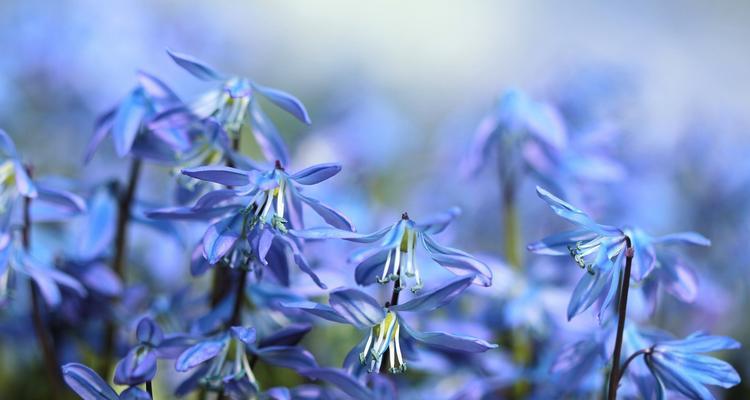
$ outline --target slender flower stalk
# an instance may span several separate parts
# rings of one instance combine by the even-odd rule
[[[618,310],[618,323],[615,344],[612,361],[612,366],[609,378],[608,400],[614,400],[616,396],[620,374],[620,360],[622,347],[623,335],[626,317],[628,296],[632,263],[634,252],[631,240],[629,236],[625,236],[626,247],[625,254],[625,268],[622,276]]]
[[[31,294],[32,306],[32,317],[34,329],[41,348],[47,376],[50,386],[52,399],[59,399],[60,386],[61,378],[58,366],[59,365],[53,343],[42,316],[40,296],[37,288],[33,280],[29,280],[29,289]],[[29,252],[31,245],[31,219],[30,215],[31,201],[31,197],[24,197],[23,204],[23,220],[22,243],[25,250]],[[28,166],[26,170],[29,177],[32,177],[32,169]]]
[[[154,399],[153,393],[152,382],[150,380],[146,382],[146,389],[151,399]]]
[[[124,192],[119,193],[118,198],[118,210],[115,235],[115,250],[113,262],[113,269],[123,283],[125,283],[126,275],[126,258],[128,229],[131,209],[134,199],[140,174],[141,166],[141,160],[137,158],[133,158],[131,162],[127,186]],[[105,329],[105,343],[102,364],[98,373],[103,376],[108,376],[114,357],[116,329],[115,320],[109,320]]]

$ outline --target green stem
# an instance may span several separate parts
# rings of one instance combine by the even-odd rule
[[[518,209],[516,205],[516,199],[515,190],[512,184],[503,185],[502,202],[503,228],[505,256],[508,262],[517,270],[521,270],[523,266],[523,250],[524,248],[521,230],[520,219]]]

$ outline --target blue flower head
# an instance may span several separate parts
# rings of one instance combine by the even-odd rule
[[[520,170],[523,165],[533,168],[537,163],[538,151],[528,151],[529,145],[542,152],[553,153],[562,151],[566,145],[567,135],[564,122],[558,111],[551,105],[533,99],[521,90],[507,90],[499,99],[494,109],[482,119],[476,131],[466,166],[468,172],[472,173],[477,171],[485,165],[490,155],[496,148],[500,148],[501,173],[504,178]]]
[[[161,81],[152,75],[140,71],[137,75],[138,83],[117,106],[101,115],[96,122],[94,134],[85,152],[85,161],[89,161],[100,144],[107,136],[112,136],[116,152],[120,158],[132,153],[137,156],[162,161],[170,161],[174,159],[175,153],[190,150],[192,143],[188,132],[174,125],[165,127],[149,125],[154,121],[161,117],[163,113],[172,114],[184,109],[184,105],[174,92]]]
[[[71,288],[81,296],[86,296],[86,291],[78,281],[69,275],[38,260],[23,244],[20,232],[12,226],[14,211],[18,209],[17,204],[22,198],[28,201],[35,199],[31,205],[37,202],[52,205],[56,208],[55,214],[65,217],[74,216],[86,210],[86,205],[83,199],[69,192],[50,188],[33,181],[23,165],[12,140],[4,131],[0,130],[0,305],[4,305],[11,296],[14,281],[13,274],[18,273],[33,279],[47,303],[54,307],[60,303],[61,297],[60,285]],[[37,213],[30,207],[29,219],[23,223],[32,223],[47,216],[43,213]]]
[[[267,87],[258,84],[245,77],[224,75],[191,56],[167,50],[168,54],[176,63],[198,79],[208,81],[220,83],[219,87],[207,93],[191,106],[192,113],[201,120],[210,117],[215,118],[224,129],[233,137],[237,137],[242,127],[248,125],[266,157],[270,160],[280,160],[283,164],[287,164],[289,160],[286,146],[273,123],[260,107],[258,103],[256,93],[261,95],[305,124],[310,124],[310,119],[304,105],[293,96],[280,90]]]
[[[407,213],[402,214],[402,218],[392,225],[370,234],[364,234],[332,228],[316,228],[299,231],[290,231],[295,236],[307,239],[341,239],[361,243],[379,243],[374,246],[365,248],[355,253],[350,257],[350,261],[357,264],[355,271],[355,278],[357,283],[364,286],[377,282],[383,284],[393,281],[398,281],[397,290],[410,287],[413,293],[418,291],[425,285],[416,261],[416,250],[420,245],[434,261],[457,275],[470,275],[474,277],[473,282],[485,286],[491,286],[492,273],[487,265],[465,252],[438,244],[431,235],[442,232],[447,226],[460,212],[456,207],[420,222],[410,219]]]
[[[741,380],[737,372],[729,363],[707,355],[702,354],[723,350],[740,348],[740,344],[732,338],[720,336],[711,336],[701,332],[696,332],[683,339],[677,340],[669,340],[658,342],[649,348],[643,349],[636,354],[642,354],[645,362],[657,383],[655,388],[657,399],[667,399],[667,389],[678,392],[691,399],[715,399],[706,385],[719,386],[725,388],[729,388],[738,384]]]
[[[324,286],[310,268],[302,255],[299,242],[287,234],[287,224],[299,228],[303,227],[302,204],[306,205],[328,223],[338,228],[350,231],[355,229],[346,217],[321,202],[302,193],[302,186],[317,184],[337,174],[341,168],[338,164],[322,164],[313,166],[293,174],[288,173],[278,162],[274,168],[266,171],[253,170],[247,171],[221,166],[210,166],[184,170],[184,174],[200,180],[230,187],[209,192],[199,199],[193,207],[176,207],[152,211],[148,215],[155,218],[214,219],[213,224],[209,226],[201,242],[203,258],[211,265],[222,261],[231,266],[251,269],[255,266],[268,266],[272,268],[282,268],[278,263],[268,263],[269,258],[285,264],[286,254],[291,254],[296,264],[323,288]],[[207,268],[197,263],[193,271],[202,271]]]
[[[711,242],[701,235],[693,232],[676,233],[658,237],[651,237],[638,228],[626,227],[620,228],[598,224],[584,212],[537,186],[537,193],[552,209],[559,216],[576,225],[576,229],[552,235],[528,246],[528,250],[539,254],[571,256],[578,266],[587,272],[579,281],[573,292],[568,308],[569,319],[587,309],[598,301],[602,301],[597,316],[601,320],[602,313],[610,306],[616,294],[627,247],[631,247],[633,252],[632,269],[632,279],[639,282],[648,277],[657,266],[668,273],[657,275],[671,285],[677,285],[674,281],[680,279],[678,272],[673,270],[681,266],[664,261],[658,263],[654,245],[680,243],[708,246]]]
[[[248,357],[248,351],[254,358],[258,358],[269,364],[298,371],[318,367],[317,363],[311,353],[299,346],[280,344],[285,341],[270,336],[262,341],[257,341],[255,328],[235,326],[226,331],[200,341],[182,352],[175,363],[176,371],[183,372],[196,369],[195,374],[184,383],[178,391],[178,395],[185,393],[197,385],[213,391],[223,391],[229,395],[244,398],[258,394],[259,388],[252,367],[252,363]],[[287,335],[291,331],[295,331],[291,335],[298,335],[299,329],[294,327],[289,330],[281,330],[279,336]],[[307,328],[302,334],[307,333]]]
[[[400,373],[406,371],[406,359],[402,351],[403,341],[415,342],[438,349],[472,353],[483,352],[498,346],[480,339],[466,336],[460,336],[443,332],[420,332],[408,326],[400,313],[421,313],[431,311],[441,307],[451,301],[472,284],[474,276],[466,276],[456,279],[436,289],[413,298],[406,302],[396,305],[387,304],[383,307],[375,299],[363,292],[356,289],[341,288],[330,292],[329,305],[305,301],[283,303],[286,308],[299,309],[318,317],[331,321],[350,325],[368,332],[365,340],[354,349],[361,364],[367,367],[369,372],[379,371],[387,352],[390,373]]]

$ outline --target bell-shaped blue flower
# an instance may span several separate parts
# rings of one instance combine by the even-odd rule
[[[176,126],[162,127],[158,129],[152,129],[149,124],[163,113],[183,109],[184,106],[176,94],[161,81],[150,74],[141,71],[137,73],[138,83],[117,106],[101,115],[96,122],[94,134],[85,152],[85,161],[89,161],[100,144],[106,137],[111,135],[117,155],[123,157],[131,153],[139,157],[153,159],[159,161],[170,161],[174,159],[175,153],[189,150],[192,144],[190,137],[186,131]]]
[[[467,275],[473,277],[473,283],[485,286],[491,286],[492,273],[488,266],[467,253],[460,250],[440,245],[431,236],[442,232],[447,226],[460,212],[456,207],[420,222],[411,220],[406,212],[401,219],[392,225],[370,234],[363,234],[331,228],[316,228],[304,230],[296,230],[289,232],[294,236],[306,239],[341,239],[362,243],[379,243],[372,247],[368,247],[353,254],[349,262],[356,263],[355,278],[357,283],[364,286],[377,282],[383,284],[393,281],[398,281],[397,290],[409,287],[415,293],[423,287],[423,279],[416,261],[416,250],[419,244],[434,261],[455,274],[461,276]],[[414,280],[410,286],[408,280]]]
[[[288,93],[272,88],[263,86],[244,77],[236,76],[227,76],[216,71],[202,62],[191,56],[167,50],[168,54],[176,63],[198,79],[208,81],[220,83],[219,87],[208,92],[191,105],[191,112],[200,119],[214,117],[230,135],[236,138],[243,126],[249,126],[256,140],[268,160],[279,160],[286,165],[289,160],[288,151],[277,129],[258,103],[256,93],[261,95],[305,124],[310,124],[310,119],[304,105],[296,98]]]
[[[498,347],[481,339],[442,332],[421,332],[409,327],[400,313],[427,312],[439,308],[451,301],[472,284],[474,276],[464,276],[435,289],[397,305],[380,305],[375,299],[363,292],[356,289],[341,288],[330,292],[329,305],[320,304],[308,301],[284,303],[285,308],[298,309],[327,320],[350,325],[368,332],[366,338],[360,345],[359,360],[371,372],[379,371],[385,355],[388,354],[389,373],[400,373],[406,371],[406,358],[402,350],[405,339],[438,349],[472,353],[483,352]]]
[[[740,348],[740,344],[732,338],[720,336],[711,336],[701,332],[695,332],[684,339],[659,342],[650,348],[644,349],[640,352],[657,383],[656,388],[656,397],[661,400],[668,398],[667,389],[676,392],[691,399],[710,400],[715,398],[708,389],[707,385],[729,388],[738,384],[741,380],[737,372],[729,363],[704,354],[717,351]]]
[[[654,244],[663,244],[682,243],[700,245],[709,245],[710,241],[699,234],[692,232],[675,233],[659,237],[651,237],[640,229],[629,227],[620,228],[598,224],[583,211],[571,205],[542,188],[537,187],[537,193],[557,215],[576,225],[576,229],[552,235],[529,245],[528,250],[539,254],[571,256],[580,268],[585,269],[588,273],[583,275],[574,289],[568,308],[568,320],[587,309],[600,300],[597,316],[600,320],[604,311],[608,309],[615,297],[624,263],[628,242],[632,246],[633,254],[631,278],[637,282],[646,278],[658,266]],[[666,271],[658,277],[679,281],[677,267],[669,264],[661,264],[660,268]],[[668,282],[674,286],[675,282]]]

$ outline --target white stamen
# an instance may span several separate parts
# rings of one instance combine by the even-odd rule
[[[391,371],[395,371],[395,351],[393,341],[390,341],[389,345],[388,346],[389,359]]]
[[[262,212],[260,218],[261,222],[265,222],[272,203],[272,197],[271,193],[268,193],[271,191],[266,191],[266,196],[265,201]]]
[[[397,325],[396,328],[394,336],[396,352],[398,362],[399,366],[403,365],[404,364],[402,355],[400,347],[400,325]]]
[[[387,258],[385,262],[383,270],[382,275],[379,282],[381,283],[385,283],[387,281],[386,278],[388,274],[388,269],[391,259],[392,250],[389,250]]]
[[[395,278],[399,272],[401,256],[401,251],[399,246],[394,249],[395,255],[394,265],[392,275]]]
[[[407,259],[406,270],[407,276],[412,276],[414,267],[414,253],[413,249],[414,245],[414,238],[415,234],[407,230],[408,239],[407,237]]]
[[[371,329],[365,346],[363,351],[360,355],[360,361],[363,365],[367,357],[367,354],[370,348],[371,342],[372,344],[373,333],[372,329]]]
[[[372,353],[374,357],[379,357],[379,349],[381,346],[384,340],[385,334],[385,319],[380,323],[379,328],[379,336],[372,349]]]
[[[281,179],[278,189],[278,192],[276,198],[277,199],[276,206],[276,213],[280,218],[284,218],[284,209],[285,205],[284,200],[285,185],[286,179]]]

